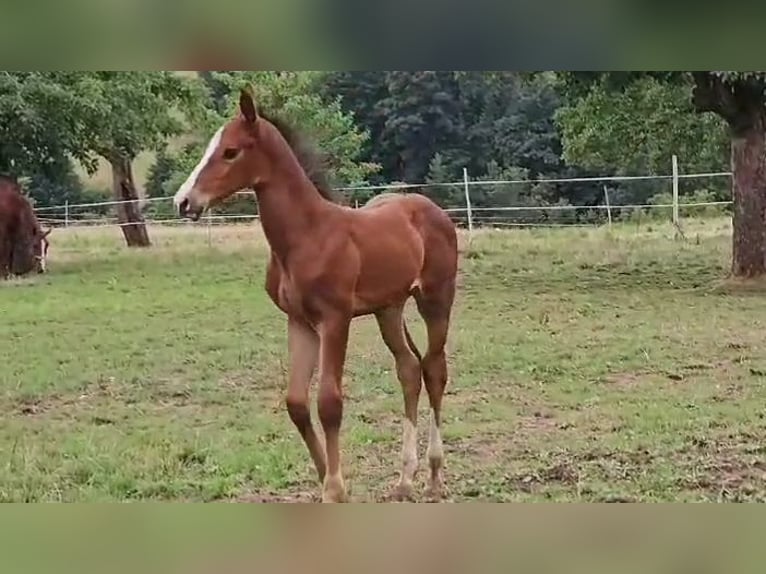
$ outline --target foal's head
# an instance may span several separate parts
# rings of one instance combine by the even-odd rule
[[[240,91],[239,114],[222,126],[211,139],[200,161],[174,196],[174,203],[180,215],[197,221],[204,210],[227,198],[235,192],[255,185],[268,176],[269,163],[262,135],[264,127],[257,110],[252,91],[246,87]]]

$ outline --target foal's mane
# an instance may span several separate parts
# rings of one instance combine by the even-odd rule
[[[287,142],[304,171],[322,197],[334,203],[340,203],[340,197],[333,189],[331,185],[326,160],[326,155],[317,149],[316,145],[305,136],[301,131],[281,117],[265,113],[259,110],[259,114],[265,119],[273,124]]]

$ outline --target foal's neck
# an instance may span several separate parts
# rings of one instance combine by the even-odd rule
[[[325,212],[332,208],[333,204],[322,197],[299,163],[292,150],[276,128],[271,128],[268,136],[271,147],[271,173],[268,179],[255,187],[255,191],[261,224],[270,247],[279,258],[284,260],[291,249],[303,242],[312,240],[312,231]]]

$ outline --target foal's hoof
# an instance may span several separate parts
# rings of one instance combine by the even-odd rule
[[[343,480],[340,478],[330,478],[325,480],[322,493],[322,503],[343,503],[348,502],[348,497]]]
[[[348,498],[345,493],[337,494],[323,492],[321,503],[348,503]]]
[[[392,495],[392,499],[397,502],[410,502],[414,501],[414,489],[412,483],[403,483],[399,482],[394,488]]]
[[[345,503],[349,501],[347,493],[343,490],[325,490],[322,492],[321,503]]]
[[[431,502],[440,502],[445,496],[445,489],[443,481],[440,479],[435,479],[430,482],[429,486],[425,490],[424,494],[426,501]]]

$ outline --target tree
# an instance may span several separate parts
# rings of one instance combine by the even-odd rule
[[[66,157],[62,157],[60,164],[51,164],[44,170],[36,170],[27,177],[24,188],[28,196],[34,201],[35,205],[54,206],[62,206],[65,202],[78,203],[85,200],[85,193],[81,179],[75,171],[72,162]]]
[[[380,166],[379,170],[370,177],[372,182],[379,185],[391,182],[394,177],[389,171],[388,167],[395,152],[382,136],[386,123],[386,115],[381,105],[389,95],[385,72],[373,71],[353,71],[349,72],[332,72],[324,74],[318,84],[320,96],[326,101],[337,101],[344,112],[350,116],[358,126],[369,134],[360,151],[360,158]]]
[[[0,72],[0,172],[20,177],[34,177],[53,182],[70,168],[70,158],[74,157],[85,164],[93,166],[83,148],[83,113],[88,104],[81,94],[67,87],[79,76],[74,72]]]
[[[728,168],[728,135],[724,119],[712,114],[700,115],[694,109],[691,99],[693,83],[690,77],[675,83],[663,82],[651,77],[641,77],[629,83],[620,91],[611,90],[601,83],[594,84],[585,95],[562,107],[556,112],[556,121],[561,131],[563,143],[563,157],[568,163],[587,167],[598,171],[623,175],[641,173],[666,174],[670,168],[670,159],[673,154],[678,154],[682,170],[689,172],[717,172]],[[614,185],[626,203],[644,202],[667,190],[667,182],[651,180]],[[723,198],[730,196],[730,187],[718,185],[714,190]]]
[[[147,247],[150,242],[138,202],[139,198],[132,173],[132,163],[139,153],[146,150],[160,150],[165,146],[169,138],[186,132],[185,119],[200,115],[205,98],[201,85],[196,80],[170,72],[94,72],[79,74],[68,87],[86,99],[88,104],[84,113],[85,129],[83,148],[107,160],[112,170],[112,186],[114,199],[123,203],[117,204],[118,219],[128,246],[133,247]]]
[[[444,157],[438,151],[433,157],[429,165],[429,169],[426,181],[429,185],[423,189],[423,193],[443,208],[454,207],[458,204],[459,193],[462,193],[461,188],[445,184],[454,183],[456,178],[445,164]]]
[[[440,154],[440,168],[448,179],[459,178],[465,166],[472,178],[480,178],[487,174],[493,160],[498,164],[493,169],[525,169],[530,178],[559,178],[588,175],[584,170],[566,164],[561,157],[562,144],[554,119],[556,110],[563,104],[555,73],[531,74],[503,71],[482,72],[470,71],[444,72],[336,72],[327,74],[322,88],[327,94],[341,98],[342,107],[372,134],[363,157],[381,164],[380,178],[384,181],[403,180],[421,184],[428,175],[435,154]],[[554,192],[573,201],[588,203],[599,200],[602,195],[594,186],[580,183],[555,184]]]
[[[462,143],[464,138],[462,104],[456,75],[452,72],[420,71],[411,72],[396,71],[392,72],[343,72],[326,74],[322,86],[322,92],[327,98],[339,100],[344,110],[370,133],[369,143],[362,150],[364,159],[381,165],[379,183],[395,181],[422,183],[428,174],[430,163],[435,153],[440,152],[447,171],[454,172],[462,170],[468,158],[464,156]]]
[[[564,77],[570,94],[575,98],[585,97],[594,85],[611,90],[623,91],[634,81],[643,75],[649,75],[662,82],[675,84],[692,81],[691,102],[698,113],[715,113],[727,123],[730,139],[730,163],[733,174],[732,196],[734,205],[733,220],[732,262],[732,276],[747,278],[766,275],[766,224],[764,211],[766,207],[766,171],[763,166],[766,159],[766,72],[709,71],[691,72],[615,72],[611,73],[585,72],[566,73]]]
[[[386,79],[389,96],[380,103],[380,109],[387,119],[381,137],[389,142],[396,155],[392,159],[395,164],[395,179],[413,183],[423,182],[428,173],[430,162],[436,152],[441,152],[444,162],[449,164],[447,168],[449,172],[462,168],[465,164],[456,152],[462,148],[458,145],[464,131],[462,105],[458,84],[453,72],[425,71],[409,72],[396,71],[387,73]]]
[[[554,120],[555,114],[562,102],[556,90],[555,76],[547,74],[524,78],[515,73],[496,72],[488,75],[480,75],[481,105],[482,112],[479,124],[486,140],[484,146],[492,151],[492,157],[504,167],[518,166],[528,170],[530,177],[551,176],[562,170],[561,144]]]

